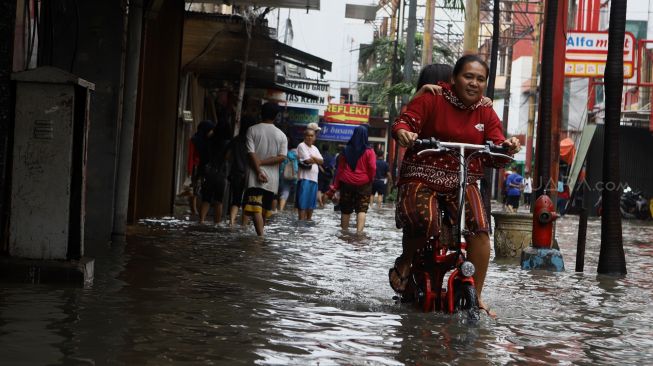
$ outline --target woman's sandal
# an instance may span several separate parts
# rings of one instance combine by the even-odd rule
[[[483,310],[486,314],[488,316],[492,319],[496,319],[497,317],[497,315],[489,306],[485,305],[486,306],[479,305],[479,310]]]
[[[403,260],[402,255],[396,258],[394,266],[390,269],[388,274],[389,278],[389,282],[391,287],[396,293],[401,294],[405,291],[407,284],[408,284],[409,276],[402,276],[398,268],[398,264]],[[400,281],[400,285],[401,289],[396,287],[393,284],[392,277],[393,271],[396,276]]]

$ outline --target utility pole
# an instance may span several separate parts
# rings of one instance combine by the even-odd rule
[[[408,83],[412,83],[413,69],[413,65],[415,58],[415,37],[417,25],[416,17],[417,9],[417,0],[410,0],[409,6],[407,30],[404,69],[404,82]],[[404,103],[407,103],[409,96],[403,96]]]
[[[399,62],[398,57],[398,44],[401,30],[400,27],[400,21],[402,5],[402,0],[398,0],[396,9],[395,9],[393,18],[391,22],[391,37],[394,37],[393,52],[391,62],[391,67],[390,86],[394,85],[396,82],[396,76],[398,73],[397,67]],[[395,103],[396,97],[390,96],[388,99],[388,112],[389,118],[387,130],[387,136],[388,158],[390,161],[391,170],[393,171],[397,164],[398,146],[395,148],[392,138],[391,129],[392,124],[397,116],[397,112]]]
[[[480,10],[480,0],[466,0],[465,13],[465,26],[464,31],[463,54],[474,54],[478,53],[480,18],[479,14]]]
[[[422,67],[432,63],[433,43],[433,37],[432,37],[434,26],[435,0],[426,0],[426,14],[424,22],[424,29],[423,42],[424,42],[422,55],[421,58],[421,63]]]
[[[626,0],[612,0],[610,11],[608,42],[608,52],[605,73],[605,126],[603,160],[603,179],[604,187],[602,194],[603,213],[601,219],[601,244],[597,272],[603,274],[616,274],[623,275],[627,273],[622,233],[620,205],[621,191],[620,187],[619,144],[619,135],[623,86],[623,50],[625,34],[626,14]]]
[[[511,96],[511,78],[513,58],[513,47],[512,42],[507,46],[507,65],[506,69],[505,90],[504,105],[502,125],[503,130],[506,135],[508,132],[509,111]],[[514,34],[514,28],[512,25],[509,31],[511,39]]]
[[[494,99],[494,93],[496,78],[496,74],[498,57],[500,37],[500,0],[494,0],[493,9],[493,18],[492,39],[491,52],[490,73],[487,88],[486,94],[490,99]]]
[[[543,9],[542,2],[538,2],[534,25],[534,39],[532,49],[532,54],[531,77],[528,102],[529,100],[528,122],[526,140],[526,153],[525,170],[531,173],[533,147],[533,143],[535,120],[535,109],[537,93],[539,64],[540,48],[541,22],[541,14]]]

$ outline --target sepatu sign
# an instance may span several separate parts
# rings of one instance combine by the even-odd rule
[[[370,110],[371,110],[370,106],[350,104],[329,104],[324,114],[325,121],[329,122],[345,124],[360,124],[369,122]]]

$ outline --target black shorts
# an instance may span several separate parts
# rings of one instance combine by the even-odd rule
[[[515,209],[517,209],[519,206],[520,196],[507,196],[507,204],[511,206]]]
[[[245,214],[252,215],[256,213],[262,213],[264,218],[271,216],[272,202],[275,196],[273,192],[265,190],[261,188],[248,188],[245,192],[243,201],[244,205],[243,210]]]
[[[195,196],[200,196],[201,194],[201,186],[202,178],[199,174],[198,169],[198,167],[193,167],[192,173],[191,176],[191,185],[194,197]]]
[[[244,179],[237,180],[232,178],[230,186],[230,205],[233,206],[241,207],[243,201],[243,197],[245,181]]]
[[[372,189],[372,195],[374,195],[378,193],[380,195],[384,195],[386,194],[387,184],[383,181],[385,180],[376,180],[373,182]]]
[[[222,178],[212,181],[207,179],[203,179],[200,190],[202,202],[207,202],[211,204],[214,204],[218,202],[222,202],[224,194],[226,182],[226,179]]]
[[[318,190],[323,193],[325,193],[330,190],[331,180],[318,180]]]

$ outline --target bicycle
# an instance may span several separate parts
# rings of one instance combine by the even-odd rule
[[[466,245],[465,236],[466,232],[462,229],[462,225],[465,221],[465,191],[468,172],[468,164],[471,159],[484,155],[494,158],[505,159],[507,163],[514,159],[507,154],[507,149],[489,141],[482,145],[461,143],[443,142],[431,138],[414,141],[414,148],[423,148],[417,155],[436,153],[446,153],[453,154],[458,157],[460,162],[458,215],[454,224],[454,243],[458,243],[454,251],[441,242],[441,237],[434,240],[428,240],[425,247],[417,251],[412,262],[408,286],[402,298],[403,302],[414,301],[416,306],[425,312],[440,311],[452,314],[457,311],[465,311],[469,320],[476,323],[480,318],[480,312],[477,294],[473,276],[476,270],[472,262],[466,260]],[[446,274],[450,272],[446,288],[443,287],[443,281]],[[465,153],[470,150],[474,151],[466,157]]]

